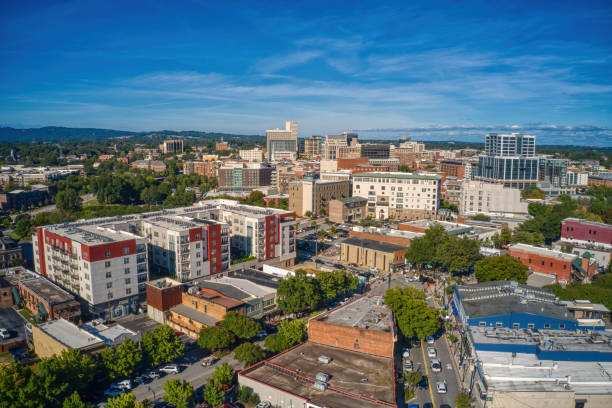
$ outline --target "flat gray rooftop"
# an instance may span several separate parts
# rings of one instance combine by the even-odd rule
[[[104,344],[104,340],[69,322],[61,318],[60,319],[40,324],[37,326],[45,333],[61,343],[71,348],[79,349],[91,346],[97,344]]]
[[[0,309],[0,327],[5,328],[9,331],[10,337],[6,339],[0,338],[0,344],[11,343],[15,341],[21,341],[26,339],[25,326],[25,322],[23,318],[11,307],[9,307]]]
[[[383,252],[391,253],[397,251],[404,251],[407,247],[394,244],[372,240],[370,239],[356,237],[352,237],[344,240],[342,243],[343,244],[351,245]]]
[[[567,392],[572,391],[578,394],[612,394],[612,362],[577,362],[542,360],[534,359],[532,354],[518,354],[513,358],[511,353],[506,353],[486,351],[477,351],[478,357],[482,363],[482,368],[489,390],[525,392]]]
[[[331,324],[344,326],[364,328],[375,331],[392,332],[392,312],[385,306],[381,296],[364,296],[347,304],[315,317],[312,319]]]
[[[21,281],[22,285],[29,289],[40,297],[48,302],[52,305],[58,304],[70,301],[76,298],[72,295],[41,276],[39,276],[34,278]]]
[[[384,404],[346,395],[342,391],[380,401],[395,403],[394,388],[394,373],[391,359],[332,347],[309,342],[306,342],[286,352],[282,353],[251,368],[240,374],[277,388],[303,397],[320,406],[339,408],[381,408]],[[329,388],[325,391],[318,391],[313,388],[314,379],[319,371],[330,375]],[[318,357],[322,355],[329,357],[333,360],[328,364],[319,363]]]

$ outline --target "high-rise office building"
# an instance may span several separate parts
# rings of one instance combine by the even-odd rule
[[[298,149],[298,123],[294,121],[287,121],[285,125],[285,129],[266,130],[267,146],[267,157],[272,158],[275,152],[285,151],[290,152],[297,153]]]
[[[510,187],[522,189],[526,186],[536,184],[538,179],[539,158],[535,156],[535,136],[516,133],[508,134],[501,134],[491,133],[486,136],[485,151],[485,155],[479,157],[479,161],[477,179],[489,182],[504,184],[506,187]]]
[[[554,187],[564,187],[568,185],[568,172],[569,160],[565,159],[540,158],[539,163],[539,180]]]
[[[303,154],[307,157],[312,158],[321,154],[321,142],[322,136],[312,136],[309,138],[304,140],[304,150]]]

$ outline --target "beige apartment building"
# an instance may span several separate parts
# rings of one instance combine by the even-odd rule
[[[263,161],[263,150],[260,148],[253,148],[255,149],[239,150],[239,152],[240,158],[249,162],[259,162]]]
[[[405,220],[429,218],[435,218],[439,209],[441,188],[441,175],[429,174],[394,172],[374,172],[372,173],[360,173],[354,176],[352,195],[356,197],[362,197],[367,199],[367,216],[379,219],[391,218]]]
[[[337,223],[354,222],[359,221],[365,217],[366,211],[367,199],[360,197],[349,197],[345,198],[341,198],[337,200],[331,200],[329,203],[329,218],[331,222]]]
[[[521,201],[521,189],[505,187],[503,184],[464,180],[461,190],[460,203],[460,214],[468,216],[475,215],[479,213],[495,215],[498,214],[526,214],[528,203]]]
[[[289,188],[289,208],[299,216],[303,216],[308,212],[318,215],[324,215],[329,214],[329,202],[336,199],[345,198],[350,196],[350,183],[348,180],[338,181],[328,181],[316,180],[311,177],[305,177],[303,181],[290,183]]]

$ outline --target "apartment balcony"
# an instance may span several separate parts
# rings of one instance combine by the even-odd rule
[[[181,253],[189,253],[190,250],[189,245],[181,245],[180,248]]]
[[[138,253],[142,253],[146,252],[146,245],[137,245],[136,248],[136,252]]]
[[[137,263],[143,263],[147,261],[147,257],[145,256],[138,256],[137,259]]]

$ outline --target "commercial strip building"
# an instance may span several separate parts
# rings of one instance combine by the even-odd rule
[[[355,222],[365,219],[367,199],[360,197],[347,197],[329,201],[329,221],[336,223]]]
[[[424,234],[414,232],[392,229],[385,227],[368,227],[354,226],[349,232],[349,238],[361,238],[398,245],[405,248],[409,247],[411,240],[424,236]]]
[[[257,392],[262,401],[268,401],[274,406],[320,408],[328,407],[343,408],[363,407],[368,408],[396,407],[395,394],[396,390],[393,354],[396,335],[394,322],[390,312],[384,305],[380,296],[361,298],[311,319],[308,324],[308,341],[239,372],[238,383]]]
[[[509,255],[519,260],[531,270],[535,272],[556,276],[557,281],[565,283],[576,281],[590,281],[598,271],[599,267],[599,263],[586,253],[581,257],[575,255],[520,243],[510,246],[508,251]]]
[[[454,296],[451,306],[459,324],[462,340],[454,351],[462,363],[460,375],[465,384],[482,403],[488,407],[607,407],[612,403],[612,380],[609,373],[612,368],[612,353],[608,344],[611,340],[601,316],[609,311],[604,306],[586,301],[563,302],[547,290],[507,281],[498,281],[455,287]]]
[[[296,153],[298,149],[297,143],[298,141],[298,123],[294,121],[287,121],[285,124],[285,129],[266,130],[266,153],[269,160],[273,158],[276,152],[291,152]]]
[[[371,268],[375,268],[379,271],[391,272],[404,265],[406,247],[394,244],[356,237],[352,237],[345,240],[341,243],[340,260],[345,263],[349,263]]]
[[[509,214],[527,214],[527,209],[528,203],[521,200],[521,189],[505,187],[504,185],[484,182],[480,181],[470,181],[464,180],[461,191],[461,202],[459,208],[460,214],[464,216],[472,216],[478,214],[483,214],[495,216]]]
[[[32,325],[32,341],[35,353],[41,358],[49,357],[60,354],[63,350],[75,349],[85,354],[94,355],[98,354],[107,348],[104,340],[82,328],[64,319],[60,319],[47,322],[36,325]]]
[[[39,275],[23,267],[13,267],[7,268],[0,269],[0,309],[12,306],[20,303],[21,299],[19,295],[19,281],[21,280],[34,278],[41,275]]]
[[[17,298],[21,305],[28,308],[32,314],[42,320],[55,320],[61,318],[65,319],[74,323],[80,323],[82,314],[80,302],[71,294],[40,275],[32,273],[31,277],[19,280],[17,289],[18,293]]]
[[[395,218],[400,220],[409,219],[436,218],[440,203],[441,178],[439,175],[395,172],[377,173],[361,173],[354,176],[353,187],[353,197],[364,197],[368,200],[367,209],[367,215],[379,219]]]
[[[312,176],[306,176],[302,182],[293,182],[289,184],[289,209],[295,212],[298,216],[303,216],[308,212],[318,215],[324,215],[329,214],[329,203],[333,200],[350,197],[350,183],[348,180],[338,181],[324,181],[316,179]]]
[[[139,302],[143,299],[150,266],[171,274],[182,282],[228,270],[231,256],[239,257],[252,255],[261,260],[278,259],[282,266],[292,265],[295,257],[295,238],[293,234],[295,215],[290,211],[242,205],[232,200],[205,200],[193,206],[127,216],[103,218],[39,227],[33,237],[33,242],[36,271],[83,299],[88,313],[107,318],[137,310]]]

